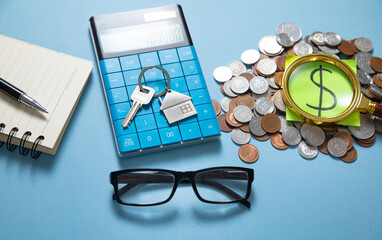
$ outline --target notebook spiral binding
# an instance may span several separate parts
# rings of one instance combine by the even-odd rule
[[[25,143],[32,134],[29,130],[23,134],[23,135],[20,140],[19,149],[19,153],[22,155],[26,156],[28,153],[30,149],[29,149],[25,147]],[[13,144],[12,143],[12,139],[14,136],[19,130],[16,126],[10,130],[10,131],[7,138],[6,147],[8,151],[12,152],[16,149],[17,145]],[[32,146],[31,151],[31,156],[33,159],[37,159],[41,154],[41,152],[37,150],[37,148],[44,138],[44,136],[40,136],[35,139],[35,140]],[[1,123],[0,124],[0,132],[1,134],[4,128],[5,128],[5,124]],[[4,142],[0,142],[0,147],[4,146]]]

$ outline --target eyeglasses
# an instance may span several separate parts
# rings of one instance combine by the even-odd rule
[[[193,171],[182,172],[159,169],[133,169],[111,172],[110,175],[110,182],[114,188],[113,200],[121,204],[133,206],[152,206],[166,203],[172,198],[179,184],[190,182],[196,195],[200,201],[208,203],[222,204],[239,202],[250,209],[250,202],[248,201],[254,176],[253,169],[237,167],[216,167]]]

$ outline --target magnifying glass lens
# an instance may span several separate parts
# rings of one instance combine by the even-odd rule
[[[289,79],[288,84],[289,93],[293,102],[303,111],[317,117],[334,117],[343,114],[351,104],[354,97],[355,92],[351,82],[344,72],[334,65],[325,62],[317,61],[312,62],[307,62],[300,65],[293,71]]]

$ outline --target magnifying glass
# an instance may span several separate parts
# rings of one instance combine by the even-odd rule
[[[282,96],[286,104],[291,110],[295,114],[304,120],[310,122],[317,124],[331,124],[340,122],[350,116],[354,111],[365,112],[376,116],[382,118],[382,105],[372,101],[364,96],[361,91],[361,87],[356,74],[349,65],[338,59],[330,55],[322,54],[310,54],[302,56],[292,61],[285,70],[282,81]]]

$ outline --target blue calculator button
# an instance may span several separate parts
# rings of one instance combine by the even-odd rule
[[[140,69],[137,69],[135,70],[124,71],[123,73],[123,76],[125,80],[126,85],[138,85],[138,79],[140,74],[142,70]],[[145,83],[143,77],[142,79],[142,83]]]
[[[151,102],[151,105],[154,113],[162,111],[160,110],[161,104],[159,100],[159,98],[153,98]]]
[[[159,93],[165,90],[165,88],[167,84],[165,81],[166,80],[159,80],[161,81],[156,81],[147,83],[146,85],[149,87],[153,88],[155,91],[155,93]]]
[[[134,91],[138,85],[139,84],[135,85],[126,86],[128,97],[129,95],[129,99],[131,99],[131,96]]]
[[[196,60],[189,60],[191,61],[181,62],[183,70],[185,76],[190,75],[192,75],[202,73],[201,68],[198,61]]]
[[[110,105],[110,109],[113,120],[122,119],[124,119],[126,116],[130,109],[130,104],[128,102],[124,102],[122,103]]]
[[[171,79],[174,78],[183,76],[183,72],[180,63],[173,63],[171,64],[167,64],[162,66],[169,74]]]
[[[155,121],[154,115],[152,114],[146,114],[148,115],[136,116],[134,119],[134,120],[136,124],[137,131],[139,132],[156,129],[157,127]]]
[[[160,70],[156,68],[154,68],[147,70],[144,74],[144,78],[146,82],[161,80],[165,79],[164,78],[163,72]]]
[[[106,74],[116,72],[122,71],[121,70],[118,58],[113,58],[109,59],[101,60],[100,63],[101,70],[103,75]]]
[[[171,89],[175,91],[180,92],[188,91],[187,85],[184,77],[179,77],[181,78],[175,78],[171,79],[170,88]]]
[[[120,72],[117,73],[107,74],[103,76],[104,81],[106,90],[113,88],[125,86],[123,85],[125,84],[122,76],[122,73]]]
[[[140,149],[140,146],[137,134],[135,132],[134,134],[122,135],[124,136],[117,137],[117,139],[120,151],[123,152],[128,152]]]
[[[163,112],[157,112],[155,114],[154,112],[154,116],[158,127],[159,128],[169,127],[170,126],[167,121],[165,116],[164,116]],[[174,124],[176,125],[175,122]]]
[[[153,130],[151,131],[147,131],[138,133],[140,143],[142,148],[148,148],[161,145],[161,143],[159,135],[157,130]]]
[[[136,130],[134,120],[131,122],[128,128],[123,128],[122,126],[122,122],[125,120],[123,119],[119,119],[121,120],[114,121],[114,126],[117,138],[119,136],[130,134],[132,133],[136,133]]]
[[[203,137],[213,136],[215,135],[219,135],[221,132],[220,127],[216,118],[212,119],[206,120],[205,121],[201,121],[199,122]]]
[[[144,68],[153,65],[160,65],[159,59],[157,53],[158,52],[151,52],[147,53],[139,54],[139,58],[142,66]]]
[[[175,49],[169,49],[167,50],[163,50],[158,52],[161,63],[161,64],[165,64],[169,63],[178,62],[179,60],[178,55]]]
[[[199,121],[204,120],[216,118],[216,115],[212,104],[208,103],[209,104],[204,104],[195,106],[195,110],[196,109],[198,113],[197,112],[197,117]]]
[[[139,61],[138,56],[136,55],[129,55],[131,56],[126,56],[118,58],[120,59],[120,63],[122,68],[122,70],[128,70],[137,69],[141,67]]]
[[[123,102],[127,102],[128,100],[127,92],[125,87],[121,87],[119,88],[115,88],[108,90],[107,91],[108,100],[110,105],[113,104]]]
[[[202,137],[198,122],[194,122],[194,123],[185,124],[183,125],[179,125],[179,127],[181,134],[183,140],[185,141]]]
[[[186,47],[182,47],[177,49],[179,57],[181,61],[185,61],[190,60],[197,59],[196,50],[195,52],[194,46],[188,46]]]
[[[181,136],[179,130],[177,126],[175,126],[173,127],[163,128],[159,129],[160,139],[161,137],[162,143],[163,145],[167,144],[176,143],[181,141]]]
[[[197,89],[206,88],[206,87],[205,81],[202,74],[199,74],[195,75],[191,75],[186,77],[186,79],[187,85],[189,90],[193,90]]]
[[[207,89],[200,89],[198,90],[190,91],[190,96],[191,94],[193,104],[196,105],[202,104],[209,103],[211,100]]]

